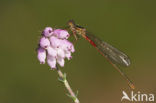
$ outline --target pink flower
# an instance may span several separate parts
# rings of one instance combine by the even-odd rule
[[[70,35],[66,30],[59,29],[55,29],[57,30],[54,30],[54,35],[60,39],[68,39]]]
[[[43,36],[40,40],[40,46],[43,48],[47,48],[50,44],[50,42],[48,38],[44,37]]]
[[[63,49],[62,48],[58,48],[60,49],[57,49],[57,56],[64,59],[65,57],[65,53]]]
[[[45,64],[46,54],[46,50],[40,47],[39,49],[38,47],[37,53],[38,51],[38,56],[37,54],[38,59],[40,62],[40,64]]]
[[[49,55],[47,57],[47,62],[48,64],[51,68],[52,69],[56,68],[56,58]]]
[[[42,33],[44,35],[42,36],[49,37],[53,34],[53,29],[50,27],[46,27]]]
[[[62,45],[63,43],[62,47],[63,47],[65,51],[69,51],[73,53],[74,51],[75,53],[75,50],[73,44],[67,40],[62,40]]]
[[[60,44],[61,40],[54,36],[51,36],[50,39],[51,46],[55,48],[59,48],[60,46]]]
[[[64,58],[58,57],[57,56],[57,61],[60,66],[63,67],[64,67],[64,62],[65,64]]]
[[[47,63],[50,67],[52,69],[56,68],[56,64],[58,63],[61,67],[64,67],[65,62],[65,58],[67,58],[69,60],[72,58],[71,53],[73,53],[75,50],[73,44],[66,39],[70,36],[69,34],[66,30],[58,29],[57,29],[53,31],[51,27],[46,27],[43,32],[43,35],[40,40],[39,44],[38,55],[37,54],[38,60],[39,60],[41,64],[45,64],[46,56],[47,58]]]
[[[72,52],[66,52],[65,55],[65,57],[69,60],[72,58],[71,53]]]
[[[51,57],[56,57],[57,55],[57,51],[53,48],[50,46],[47,48],[47,51],[48,55],[53,56]]]

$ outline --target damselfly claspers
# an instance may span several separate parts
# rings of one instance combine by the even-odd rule
[[[115,48],[109,44],[105,42],[93,35],[87,32],[85,28],[75,24],[76,23],[72,20],[68,21],[68,25],[71,32],[72,31],[73,34],[76,40],[78,35],[83,37],[84,38],[94,47],[95,47],[100,54],[105,57],[110,64],[125,78],[123,79],[126,79],[129,85],[133,90],[135,87],[131,81],[129,79],[125,73],[121,71],[117,65],[126,66],[127,68],[130,64],[130,60],[128,56],[122,52]]]

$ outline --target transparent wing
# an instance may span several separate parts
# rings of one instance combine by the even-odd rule
[[[130,64],[130,60],[128,56],[122,52],[115,48],[109,44],[103,41],[91,34],[87,32],[86,34],[89,39],[93,41],[96,45],[96,46],[101,53],[107,58],[114,63],[117,64],[124,66],[129,66]]]

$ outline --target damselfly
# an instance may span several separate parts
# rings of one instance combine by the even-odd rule
[[[85,28],[75,24],[76,23],[72,20],[71,19],[68,23],[69,28],[72,32],[76,40],[77,40],[77,37],[78,35],[81,36],[87,40],[92,46],[96,48],[101,55],[104,56],[111,65],[125,78],[123,79],[126,79],[130,87],[133,89],[135,88],[133,84],[126,75],[125,73],[121,71],[117,65],[126,66],[127,68],[130,64],[130,60],[128,56],[122,52],[115,48],[109,44],[105,42],[93,35],[87,32]]]

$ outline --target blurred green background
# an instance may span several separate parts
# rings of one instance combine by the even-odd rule
[[[35,49],[37,46],[41,31],[47,26],[51,26],[54,28],[62,28],[66,26],[66,22],[70,19],[74,19],[79,24],[87,28],[87,30],[91,32],[105,41],[128,54],[133,64],[127,68],[121,68],[131,79],[136,86],[135,92],[139,91],[142,93],[156,93],[156,20],[156,4],[155,0],[118,0],[120,1],[112,0],[61,0],[0,0],[0,57],[1,61],[0,74],[0,103],[70,103],[73,101],[65,95],[67,92],[61,83],[57,80],[58,76],[56,71],[50,71],[49,65],[40,65],[37,59]],[[65,67],[60,69],[67,73],[67,78],[74,91],[79,91],[78,97],[82,103],[121,103],[122,90],[129,92],[131,91],[127,84],[117,71],[86,41],[82,37],[75,46],[76,51],[73,55],[73,59],[70,61],[66,61]]]

